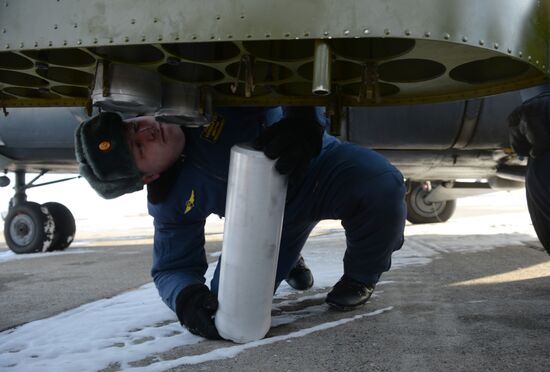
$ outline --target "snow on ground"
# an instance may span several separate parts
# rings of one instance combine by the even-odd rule
[[[159,360],[154,355],[174,348],[201,342],[202,338],[192,335],[180,326],[175,316],[160,300],[153,284],[148,284],[136,290],[107,299],[96,301],[47,319],[40,320],[0,333],[0,370],[9,372],[24,371],[94,371],[114,365],[124,370],[163,370],[180,365],[234,357],[239,353],[251,348],[299,337],[369,316],[375,316],[392,308],[379,309],[334,322],[324,323],[302,330],[245,344],[222,347],[206,353],[168,361]],[[394,254],[393,270],[412,265],[422,265],[447,252],[472,252],[492,249],[505,245],[521,244],[536,239],[526,211],[510,211],[510,213],[498,213],[476,217],[457,217],[444,224],[407,226],[405,246]],[[342,274],[341,260],[345,243],[345,237],[337,222],[328,222],[323,224],[308,241],[303,253],[315,276],[315,288],[322,293],[302,295],[295,299],[288,299],[288,294],[295,293],[284,282],[277,292],[275,310],[289,303],[321,298]],[[282,312],[272,318],[272,327],[291,323],[301,318],[318,314],[326,311],[326,305],[313,305],[301,310]],[[152,356],[152,364],[147,367],[135,368],[129,363]],[[377,288],[376,296],[383,296],[383,286],[387,283],[382,280]],[[55,254],[84,253],[83,249],[78,248]],[[211,277],[213,270],[211,265],[206,276]],[[490,204],[497,202],[489,199]]]

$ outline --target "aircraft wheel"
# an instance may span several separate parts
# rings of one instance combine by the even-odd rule
[[[74,238],[76,229],[75,220],[69,209],[62,204],[55,202],[47,202],[41,206],[46,207],[53,218],[55,226],[52,242],[48,250],[49,251],[64,250],[71,244]]]
[[[12,207],[9,211],[4,223],[4,234],[6,243],[11,250],[18,254],[23,254],[44,251],[48,250],[52,242],[55,227],[53,218],[46,208],[42,208],[38,203],[30,202],[25,202]]]
[[[421,183],[412,182],[410,192],[406,194],[407,214],[407,220],[414,224],[420,224],[445,222],[451,218],[456,208],[456,200],[452,200],[430,203],[424,200],[428,192],[424,190]]]

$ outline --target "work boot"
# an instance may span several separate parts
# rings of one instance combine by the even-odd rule
[[[313,286],[314,280],[313,276],[310,269],[306,265],[304,260],[302,256],[300,256],[297,262],[288,275],[286,279],[287,283],[293,288],[297,290],[305,290],[309,289]]]
[[[339,281],[335,284],[333,288],[328,294],[326,298],[326,303],[330,305],[334,309],[341,311],[345,311],[352,310],[367,302],[374,290],[374,285],[366,285],[353,279],[343,275]]]

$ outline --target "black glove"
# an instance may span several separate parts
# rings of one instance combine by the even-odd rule
[[[324,128],[318,123],[315,113],[314,108],[300,108],[302,111],[294,109],[295,114],[286,115],[283,119],[269,127],[259,136],[253,144],[253,147],[258,150],[262,150],[267,157],[271,159],[277,159],[275,167],[278,172],[284,175],[290,175],[294,178],[299,178],[305,171],[311,159],[318,155],[321,151]]]
[[[525,102],[511,113],[508,119],[510,134],[510,141],[512,146],[518,155],[535,157],[541,155],[546,152],[550,151],[550,93],[543,93]]]
[[[181,291],[176,300],[176,313],[180,323],[186,327],[192,333],[210,339],[221,339],[215,326],[213,318],[218,308],[218,302],[216,297],[210,291],[206,285],[202,284],[192,284]]]

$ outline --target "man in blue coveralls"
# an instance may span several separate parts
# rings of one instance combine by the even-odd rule
[[[540,88],[543,92],[527,100],[510,114],[508,120],[510,132],[510,141],[517,154],[521,156],[529,157],[527,171],[525,179],[526,195],[528,208],[534,228],[540,241],[548,253],[550,253],[550,86],[546,85]]]
[[[155,233],[152,274],[161,298],[177,315],[180,322],[194,334],[213,339],[219,338],[213,319],[217,306],[219,264],[208,289],[204,277],[207,267],[204,232],[205,218],[213,213],[223,217],[225,210],[230,148],[236,143],[253,142],[254,147],[276,161],[276,169],[289,178],[276,280],[276,287],[285,279],[300,289],[310,288],[314,281],[300,254],[308,236],[318,221],[325,219],[340,219],[345,230],[347,247],[344,258],[344,274],[327,295],[326,302],[333,308],[340,310],[354,309],[367,301],[382,273],[390,269],[392,252],[402,247],[406,212],[404,201],[405,188],[402,175],[382,156],[368,149],[342,142],[324,132],[319,111],[312,108],[219,108],[214,121],[205,128],[190,128],[157,122],[151,115],[124,120],[116,113],[102,113],[81,124],[76,133],[76,153],[81,173],[102,197],[111,198],[141,189],[146,183],[148,191],[148,211],[154,218]]]

